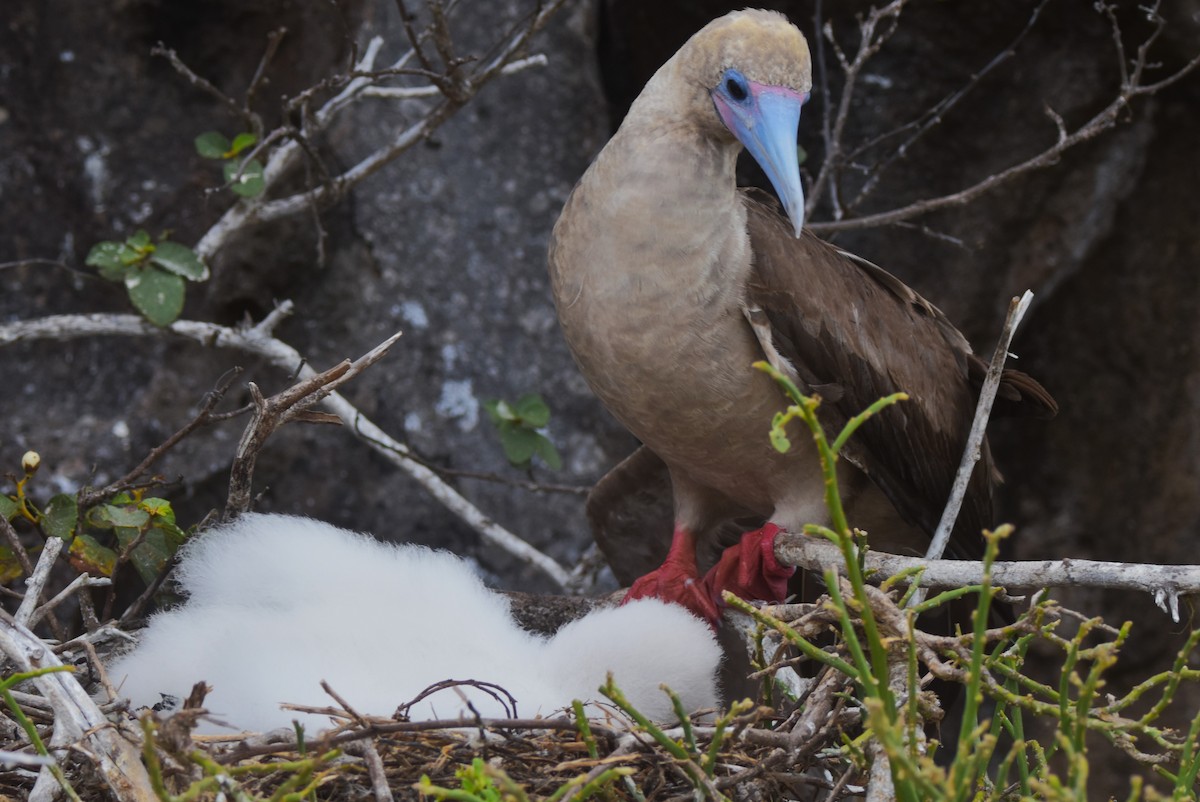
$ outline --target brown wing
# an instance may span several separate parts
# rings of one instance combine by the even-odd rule
[[[836,434],[848,419],[882,397],[901,390],[911,398],[887,409],[860,428],[842,454],[876,483],[906,521],[932,534],[940,518],[962,454],[974,412],[981,364],[963,336],[935,306],[883,269],[805,233],[799,240],[776,210],[746,194],[745,198],[754,264],[745,302],[766,314],[774,347],[793,367],[801,382],[824,399],[819,414],[827,430]],[[992,489],[997,478],[986,444],[957,522],[949,556],[976,557],[981,551],[980,529],[992,525]],[[1011,375],[1002,394],[1008,403],[1053,409],[1053,401],[1041,386],[1024,374]]]

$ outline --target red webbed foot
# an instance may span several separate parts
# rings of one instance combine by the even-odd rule
[[[690,531],[677,526],[674,533],[671,548],[663,564],[657,569],[637,580],[628,590],[622,603],[644,598],[655,598],[665,602],[680,604],[695,615],[705,620],[715,629],[720,616],[720,607],[698,575],[695,557],[695,537]]]
[[[775,539],[781,530],[776,524],[768,523],[761,528],[743,535],[739,543],[726,549],[718,562],[705,576],[703,580],[706,596],[720,602],[722,591],[727,590],[744,599],[779,602],[786,598],[788,581],[795,572],[795,567],[780,564],[774,554]]]

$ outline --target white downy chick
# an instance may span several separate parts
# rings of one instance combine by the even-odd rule
[[[595,700],[609,670],[632,703],[653,719],[671,720],[671,706],[659,683],[671,685],[690,710],[716,705],[715,674],[721,653],[706,625],[679,607],[650,600],[598,611],[568,625],[549,641],[522,630],[511,617],[507,598],[487,589],[465,562],[453,555],[418,546],[389,544],[310,519],[278,515],[246,514],[228,526],[203,533],[184,548],[177,574],[189,600],[179,608],[153,616],[137,648],[110,664],[110,676],[137,707],[158,704],[163,693],[183,698],[200,679],[214,688],[204,704],[214,716],[241,729],[263,731],[288,725],[296,718],[312,731],[328,724],[323,717],[279,709],[281,701],[322,707],[333,702],[319,687],[322,679],[360,712],[386,716],[435,682],[470,679],[495,683],[516,697],[519,716],[548,715],[577,699]],[[505,716],[504,704],[477,688],[462,686],[429,696],[408,712],[413,719],[453,718],[470,713],[459,691],[486,717]],[[201,732],[219,731],[212,723],[202,723]]]

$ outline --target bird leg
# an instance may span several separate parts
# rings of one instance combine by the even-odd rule
[[[624,597],[623,604],[641,598],[655,598],[668,602],[680,604],[715,627],[721,613],[717,600],[713,597],[699,577],[695,554],[696,544],[696,535],[678,523],[674,530],[672,541],[667,557],[659,568],[636,580]]]
[[[721,592],[727,589],[744,600],[783,601],[788,593],[788,581],[795,572],[795,567],[780,564],[774,554],[774,545],[781,528],[772,523],[767,523],[762,528],[743,534],[739,543],[724,550],[719,561],[705,576],[702,583],[707,595],[715,601],[721,601]]]
[[[650,597],[682,605],[717,629],[723,604],[721,592],[727,590],[742,598],[753,600],[781,601],[786,597],[788,581],[797,569],[779,563],[774,554],[774,542],[781,528],[769,522],[761,528],[744,534],[738,544],[725,549],[718,563],[701,579],[698,575],[695,553],[696,535],[677,523],[667,557],[658,569],[638,579],[627,592],[623,602]]]

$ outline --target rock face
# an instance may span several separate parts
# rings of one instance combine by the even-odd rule
[[[541,392],[554,410],[549,432],[566,462],[562,475],[536,470],[537,480],[586,486],[634,443],[605,416],[576,372],[560,337],[546,285],[544,246],[566,194],[606,136],[587,7],[563,12],[530,46],[551,65],[497,80],[434,135],[323,215],[325,260],[319,260],[312,214],[257,228],[216,254],[211,282],[190,291],[185,317],[229,324],[267,313],[278,299],[293,299],[297,315],[277,332],[319,368],[362,353],[398,329],[406,333],[390,357],[345,391],[361,410],[436,466],[526,478],[509,467],[483,408],[485,400]],[[193,13],[166,2],[124,3],[118,11],[24,2],[0,36],[18,63],[0,75],[0,211],[5,221],[0,259],[58,259],[80,267],[94,241],[123,238],[140,227],[193,244],[230,204],[229,194],[204,194],[220,182],[219,168],[195,155],[191,140],[205,129],[235,133],[238,122],[149,51],[160,40],[198,73],[235,95],[248,85],[271,30],[289,29],[259,94],[269,126],[279,102],[345,65],[349,30],[361,44],[376,34],[386,38],[380,64],[404,51],[404,32],[392,3],[354,3],[344,16],[281,0],[244,11],[239,3],[216,3]],[[39,449],[57,491],[117,477],[184,422],[218,376],[238,364],[269,393],[285,386],[288,378],[242,354],[173,341],[107,339],[14,346],[0,351],[9,390],[1,399],[0,464],[14,471],[25,448]],[[479,547],[476,536],[413,482],[333,427],[292,427],[273,438],[256,471],[261,509],[313,515],[335,523],[474,554],[496,581],[511,587],[551,589],[541,576]],[[461,480],[460,489],[491,516],[571,565],[589,541],[580,495],[534,495],[490,482]],[[65,312],[130,310],[121,287],[40,263],[0,271],[0,315],[7,321]],[[223,499],[231,454],[244,423],[237,420],[190,440],[166,459],[160,471],[183,482],[170,492],[183,522],[193,523]],[[426,101],[367,100],[347,112],[317,146],[328,170],[338,172],[387,142],[428,107]],[[457,45],[465,54],[484,54],[533,7],[523,2],[477,4],[452,18]]]
[[[600,7],[571,5],[531,44],[551,65],[497,80],[433,136],[323,214],[325,260],[319,260],[312,215],[257,228],[218,254],[211,283],[191,291],[185,316],[230,324],[290,297],[298,314],[278,332],[319,367],[362,352],[399,328],[406,333],[392,355],[345,390],[365,414],[439,466],[512,476],[481,405],[487,399],[540,391],[554,410],[549,432],[566,460],[561,475],[537,469],[537,479],[586,486],[633,448],[633,442],[592,399],[558,335],[545,279],[544,244],[562,201],[646,77],[694,30],[736,3],[609,0]],[[1031,287],[1038,297],[1017,338],[1018,367],[1042,379],[1063,407],[1054,422],[997,422],[993,442],[1007,478],[1003,516],[1019,525],[1016,556],[1195,562],[1191,543],[1200,526],[1200,228],[1200,163],[1194,157],[1200,77],[1193,75],[1124,113],[1119,127],[1068,153],[1056,166],[1018,179],[974,202],[913,221],[958,243],[907,226],[842,233],[836,242],[884,265],[943,308],[982,352],[990,351],[1009,297]],[[159,40],[231,94],[248,85],[270,30],[289,28],[260,97],[269,123],[279,102],[346,62],[348,36],[383,35],[393,56],[404,42],[393,3],[360,0],[339,16],[329,5],[288,2],[180,4],[156,0],[99,5],[54,0],[15,0],[0,37],[0,261],[46,258],[81,266],[91,244],[146,228],[193,244],[230,204],[227,194],[205,195],[221,176],[191,149],[196,134],[237,125],[218,103],[190,86],[149,50]],[[239,363],[268,392],[283,387],[287,377],[243,355],[174,341],[101,339],[0,349],[0,470],[14,472],[24,449],[38,449],[55,490],[120,476],[179,425],[226,368]],[[881,211],[961,189],[1051,145],[1056,135],[1046,105],[1075,127],[1110,101],[1120,81],[1110,31],[1088,3],[1052,4],[1012,55],[896,162],[856,214]],[[537,589],[542,578],[489,549],[410,480],[334,427],[289,427],[272,438],[256,473],[262,510],[313,515],[340,525],[471,553],[505,586]],[[847,142],[858,143],[894,129],[962,86],[1022,31],[1033,5],[927,4],[907,10],[895,36],[862,73],[847,124]],[[571,564],[590,541],[578,495],[535,495],[494,483],[461,479],[458,487],[490,516]],[[33,264],[0,270],[0,321],[65,312],[129,310],[121,288],[59,268]],[[188,439],[161,467],[183,483],[167,492],[189,525],[223,501],[229,462],[243,423],[235,420]],[[316,147],[330,169],[344,169],[420,114],[424,101],[369,100],[350,110]],[[1161,663],[1181,642],[1148,600],[1124,594],[1073,594],[1065,600],[1090,612],[1138,623],[1120,670],[1142,676],[1142,661]],[[531,2],[463,3],[452,23],[464,51],[479,53],[532,7]],[[1200,49],[1194,2],[1176,3],[1156,61],[1175,69]],[[848,51],[858,46],[854,17],[867,3],[824,4],[838,41]],[[822,160],[821,98],[815,95],[801,122],[810,166]],[[1144,17],[1122,18],[1129,54],[1149,30]],[[811,30],[811,3],[773,3]]]

